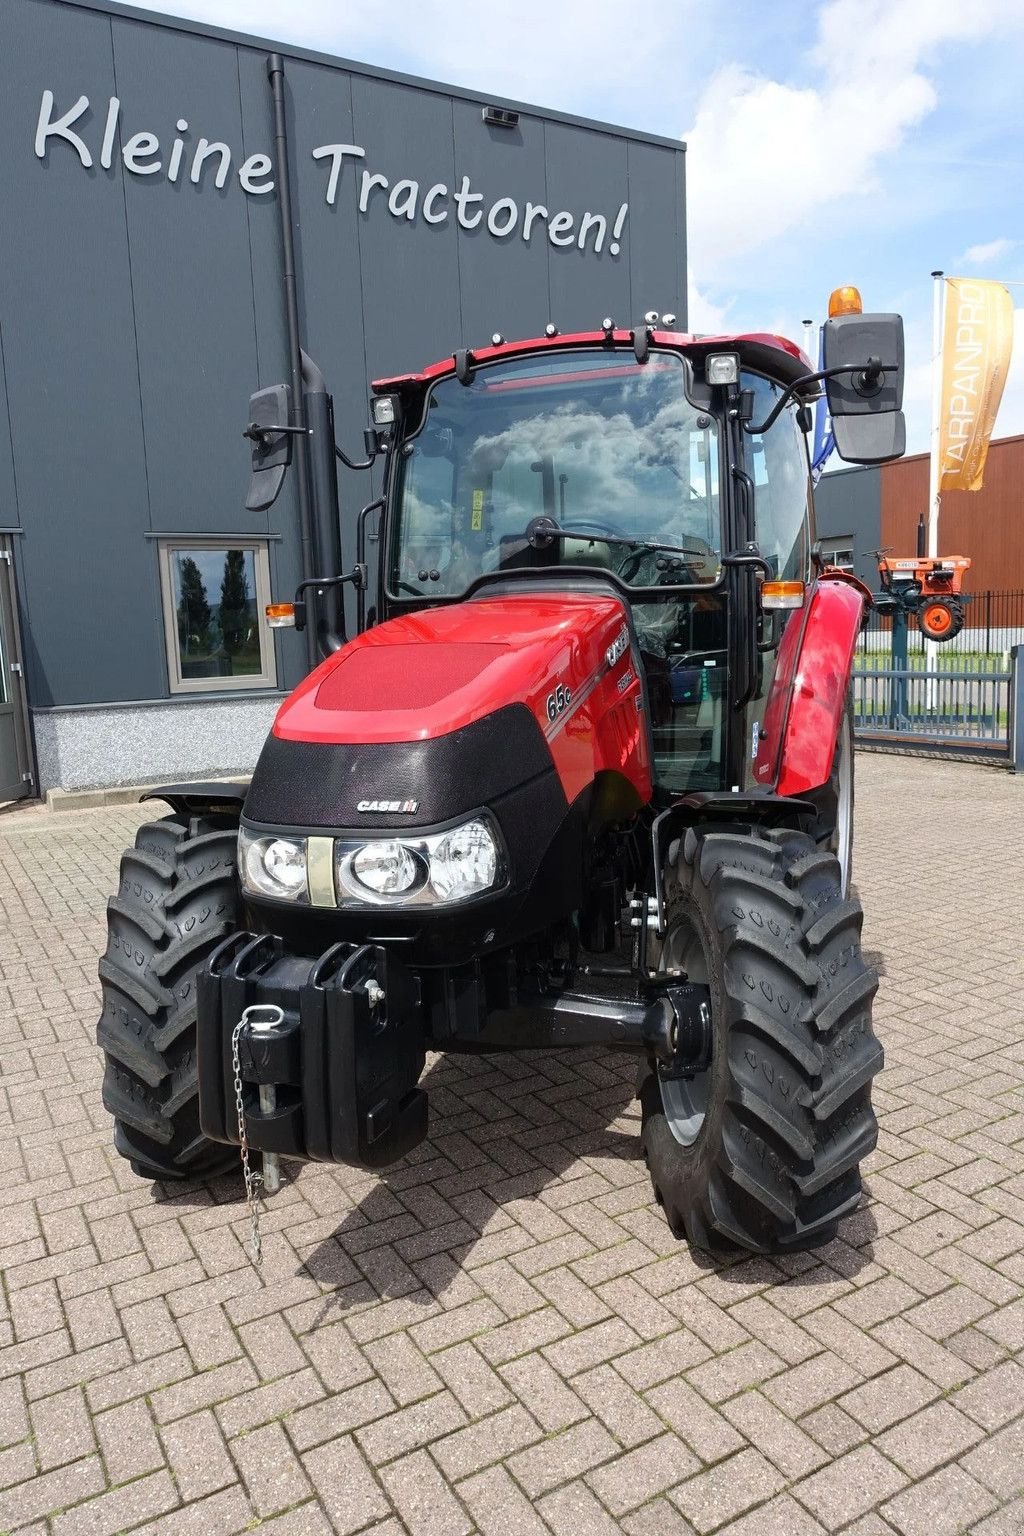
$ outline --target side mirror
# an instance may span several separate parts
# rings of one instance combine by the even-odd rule
[[[823,368],[847,370],[824,381],[837,453],[844,461],[865,464],[881,463],[903,456],[906,444],[905,418],[901,410],[905,369],[903,319],[898,314],[845,314],[828,319],[824,327]]]
[[[252,473],[245,505],[248,511],[261,511],[270,507],[278,496],[291,458],[291,430],[287,425],[290,413],[290,391],[288,385],[280,384],[259,391],[249,397],[249,422],[244,434],[252,443]]]

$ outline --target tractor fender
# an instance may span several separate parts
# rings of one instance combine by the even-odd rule
[[[174,812],[183,815],[223,815],[236,820],[240,817],[242,806],[249,789],[249,779],[235,781],[225,780],[205,782],[196,781],[152,787],[140,796],[140,801],[161,800],[169,804]]]
[[[860,593],[864,601],[864,610],[865,614],[873,606],[874,598],[870,588],[852,572],[840,567],[825,565],[822,575],[822,580],[830,582],[844,582]]]
[[[798,796],[825,783],[829,778],[864,608],[864,597],[851,583],[824,579],[814,585],[794,667],[789,677],[776,678],[776,686],[791,689],[781,748],[777,792],[784,796]]]

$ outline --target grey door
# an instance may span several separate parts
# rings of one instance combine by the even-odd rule
[[[0,535],[0,802],[15,800],[32,793],[33,785],[27,727],[27,715],[17,616],[11,540]]]

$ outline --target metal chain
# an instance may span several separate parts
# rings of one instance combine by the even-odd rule
[[[234,1075],[234,1086],[242,1166],[251,1225],[251,1245],[254,1262],[260,1267],[263,1260],[260,1226],[259,1194],[262,1183],[262,1174],[251,1168],[245,1117],[239,1050],[239,1040],[242,1030],[247,1026],[247,1009],[234,1028],[231,1039],[232,1063]]]

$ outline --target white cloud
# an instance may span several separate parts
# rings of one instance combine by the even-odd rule
[[[1006,255],[1014,248],[1016,242],[1006,238],[998,238],[989,242],[973,245],[968,248],[961,259],[963,263],[975,266],[984,266],[989,265]]]
[[[796,86],[730,64],[715,73],[705,88],[687,139],[691,258],[698,274],[706,277],[720,261],[753,252],[770,241],[819,219],[826,205],[874,190],[884,161],[937,105],[936,90],[925,69],[940,45],[978,40],[996,29],[1021,24],[1022,12],[1014,0],[975,0],[969,8],[954,0],[851,0],[831,0],[818,13],[818,38],[808,61],[817,72],[818,84]]]
[[[698,286],[690,273],[688,280],[688,330],[694,334],[709,335],[724,334],[729,328],[729,315],[735,301],[731,299],[716,303]]]
[[[869,241],[872,201],[888,190],[889,169],[904,144],[939,105],[939,65],[956,59],[956,51],[984,42],[1003,47],[1024,27],[1024,9],[1017,0],[906,0],[828,0],[816,10],[817,33],[808,55],[794,58],[790,78],[777,78],[731,63],[715,72],[703,90],[686,139],[689,255],[701,302],[713,310],[720,302],[719,281],[737,294],[740,311],[751,308],[745,275],[775,261],[783,244],[788,254],[781,268],[799,271],[798,237],[810,234],[819,242],[840,219],[848,219]],[[911,452],[927,449],[930,414],[930,307],[923,275],[920,298],[908,309],[906,409]],[[997,430],[1004,435],[1024,428],[1024,362],[1019,343]],[[783,332],[797,338],[801,329],[791,322]],[[991,261],[1005,253],[1002,248],[990,252]],[[763,276],[750,287],[765,287]]]

